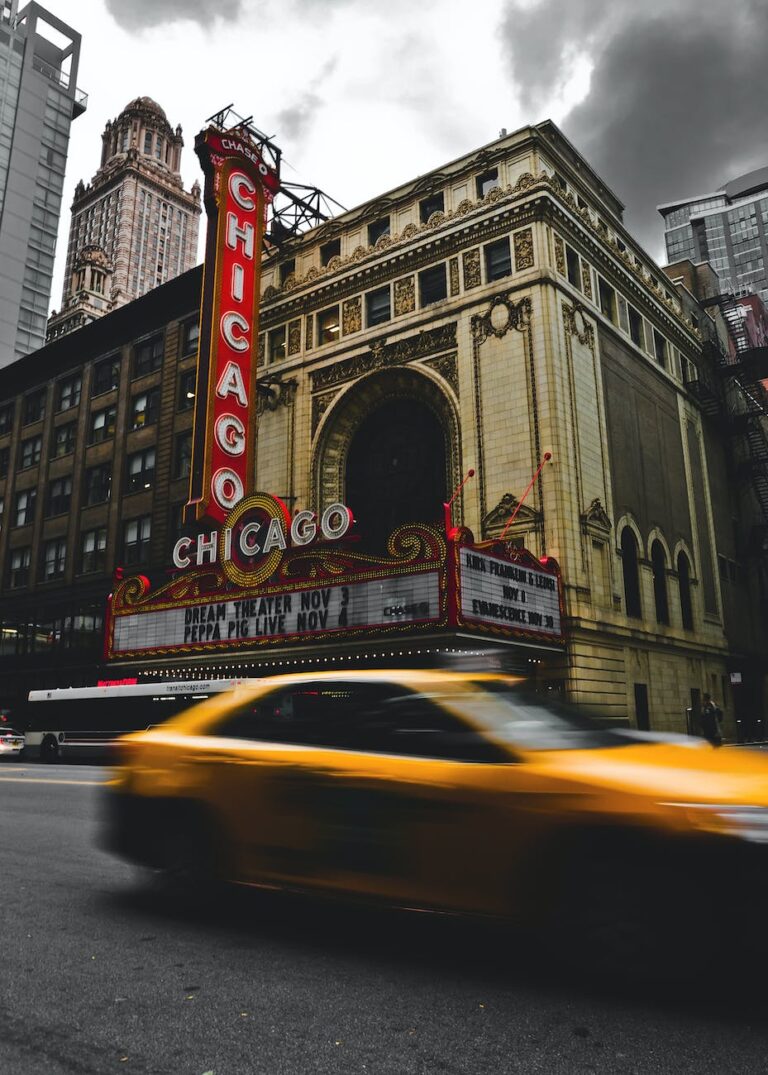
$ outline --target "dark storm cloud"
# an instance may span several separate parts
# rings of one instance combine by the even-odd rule
[[[243,9],[245,0],[215,0],[214,4],[206,0],[127,0],[106,0],[106,8],[118,24],[128,31],[141,30],[172,22],[184,20],[197,22],[204,27],[210,25],[212,19],[235,20]]]
[[[335,70],[337,63],[337,57],[331,57],[309,84],[306,90],[292,103],[276,115],[276,123],[279,139],[286,141],[297,141],[307,137],[316,116],[324,104],[324,99],[320,91]]]
[[[546,0],[525,11],[510,2],[503,25],[513,75],[533,121],[541,118],[540,109],[550,91],[567,80],[569,66],[580,53],[589,56],[594,64],[588,96],[561,122],[565,133],[627,206],[625,218],[631,230],[653,254],[662,250],[662,224],[655,205],[712,190],[740,173],[768,163],[768,147],[765,140],[765,103],[768,98],[768,20],[764,0],[678,0],[671,5],[663,0],[647,0],[641,7],[632,0]]]

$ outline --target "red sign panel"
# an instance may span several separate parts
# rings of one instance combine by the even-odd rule
[[[205,199],[208,221],[202,300],[190,499],[186,511],[187,523],[209,518],[222,523],[236,504],[254,489],[256,376],[260,267],[266,208],[279,187],[278,174],[264,163],[255,145],[238,130],[225,132],[210,127],[197,136],[195,147],[205,173]]]

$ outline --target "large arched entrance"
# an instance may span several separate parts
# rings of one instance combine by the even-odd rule
[[[407,522],[441,523],[442,505],[446,498],[446,466],[445,437],[437,415],[420,399],[396,399],[382,404],[365,418],[352,438],[347,455],[345,479],[347,503],[354,513],[362,547],[372,551],[384,551],[389,536],[396,527]]]
[[[399,368],[368,375],[342,394],[324,416],[314,453],[313,482],[318,503],[325,504],[340,500],[348,504],[356,516],[361,550],[384,552],[389,535],[396,526],[408,522],[442,523],[442,504],[458,479],[461,467],[457,415],[450,394],[434,377],[411,368]]]

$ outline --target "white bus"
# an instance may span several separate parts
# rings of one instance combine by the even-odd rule
[[[212,679],[208,680],[183,681],[42,690],[34,690],[29,693],[25,731],[26,735],[24,756],[51,762],[72,758],[108,758],[111,744],[122,735],[161,723],[177,713],[214,693],[228,691],[249,681],[245,679]]]

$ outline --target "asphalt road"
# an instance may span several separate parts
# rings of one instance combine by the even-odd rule
[[[94,767],[4,764],[0,764],[0,891],[2,906],[0,965],[0,1071],[5,1075],[129,1072],[204,1075],[346,1073],[473,1075],[512,1073],[754,1073],[768,1071],[765,976],[759,966],[749,982],[739,972],[684,986],[631,987],[566,978],[531,955],[522,957],[515,939],[494,928],[428,916],[363,911],[249,892],[225,898],[215,910],[195,915],[174,913],[150,898],[131,868],[96,849],[98,791],[105,772]]]

